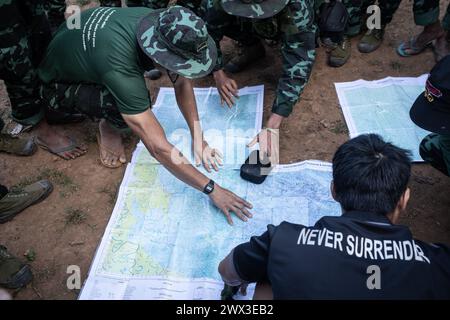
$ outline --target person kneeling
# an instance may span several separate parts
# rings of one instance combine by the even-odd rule
[[[250,241],[237,246],[219,265],[219,271],[225,284],[244,287],[249,283],[258,282],[254,298],[273,299],[450,299],[450,249],[444,245],[429,244],[414,239],[408,227],[397,225],[400,216],[406,208],[410,195],[408,184],[411,172],[411,163],[408,152],[382,140],[379,136],[371,134],[358,136],[339,147],[333,158],[333,178],[331,189],[334,199],[340,203],[343,213],[341,217],[323,217],[312,227],[283,222],[278,226],[269,225],[264,235],[252,237]]]

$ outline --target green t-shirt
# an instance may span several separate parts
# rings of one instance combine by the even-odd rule
[[[43,82],[93,83],[105,86],[114,97],[121,113],[128,114],[136,114],[141,113],[148,109],[151,103],[143,75],[144,71],[139,62],[138,53],[139,47],[136,36],[137,24],[142,17],[148,14],[153,10],[146,8],[112,8],[101,7],[87,10],[81,13],[81,19],[80,28],[68,29],[66,23],[61,25],[49,46],[38,71],[39,76]]]

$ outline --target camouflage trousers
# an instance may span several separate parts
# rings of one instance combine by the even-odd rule
[[[93,120],[104,119],[114,127],[120,130],[129,129],[120,113],[114,98],[110,92],[104,87],[100,85],[90,84],[74,84],[50,83],[42,86],[40,92],[43,101],[47,107],[46,113],[54,112],[69,114],[84,114]]]
[[[42,118],[43,114],[39,97],[39,83],[35,67],[36,61],[33,61],[33,54],[30,41],[31,33],[20,10],[16,1],[12,1],[11,3],[0,5],[0,20],[6,24],[0,23],[0,79],[4,80],[11,103],[12,117],[15,121],[25,125],[34,125]]]
[[[445,175],[450,176],[450,135],[441,135],[433,133],[425,137],[422,141],[420,145],[420,154],[425,161],[429,163],[435,168],[444,173]]]
[[[347,9],[349,14],[349,18],[348,25],[346,33],[349,36],[354,36],[360,33],[362,29],[362,26],[365,22],[365,18],[367,14],[367,8],[372,5],[377,4],[377,1],[380,8],[381,17],[381,26],[383,27],[391,22],[394,14],[398,8],[402,0],[342,0],[343,3]]]
[[[414,19],[416,24],[422,26],[426,26],[434,23],[439,20],[440,12],[440,0],[415,0],[413,5]],[[450,3],[447,7],[446,13],[443,19],[442,24],[444,29],[448,31],[450,30]]]

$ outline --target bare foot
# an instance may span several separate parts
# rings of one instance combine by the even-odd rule
[[[449,43],[448,39],[447,34],[445,34],[438,38],[437,38],[434,44],[434,50],[436,58],[436,62],[440,61],[443,58],[449,54],[450,54]]]
[[[37,143],[42,147],[50,152],[55,154],[66,160],[74,159],[81,156],[86,153],[86,148],[83,146],[76,145],[72,139],[64,135],[61,129],[55,127],[49,126],[44,119],[36,128],[37,134]]]
[[[445,33],[440,23],[440,20],[435,23],[424,27],[423,31],[417,36],[416,43],[417,47],[423,47],[430,43],[430,42],[443,36]]]
[[[99,122],[100,138],[100,155],[102,163],[106,166],[113,168],[118,167],[127,162],[123,143],[122,138],[120,134],[116,129],[112,127],[103,119]]]

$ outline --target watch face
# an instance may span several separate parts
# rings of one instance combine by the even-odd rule
[[[214,189],[214,182],[212,180],[205,186],[204,191],[204,193],[208,194],[212,192]]]

